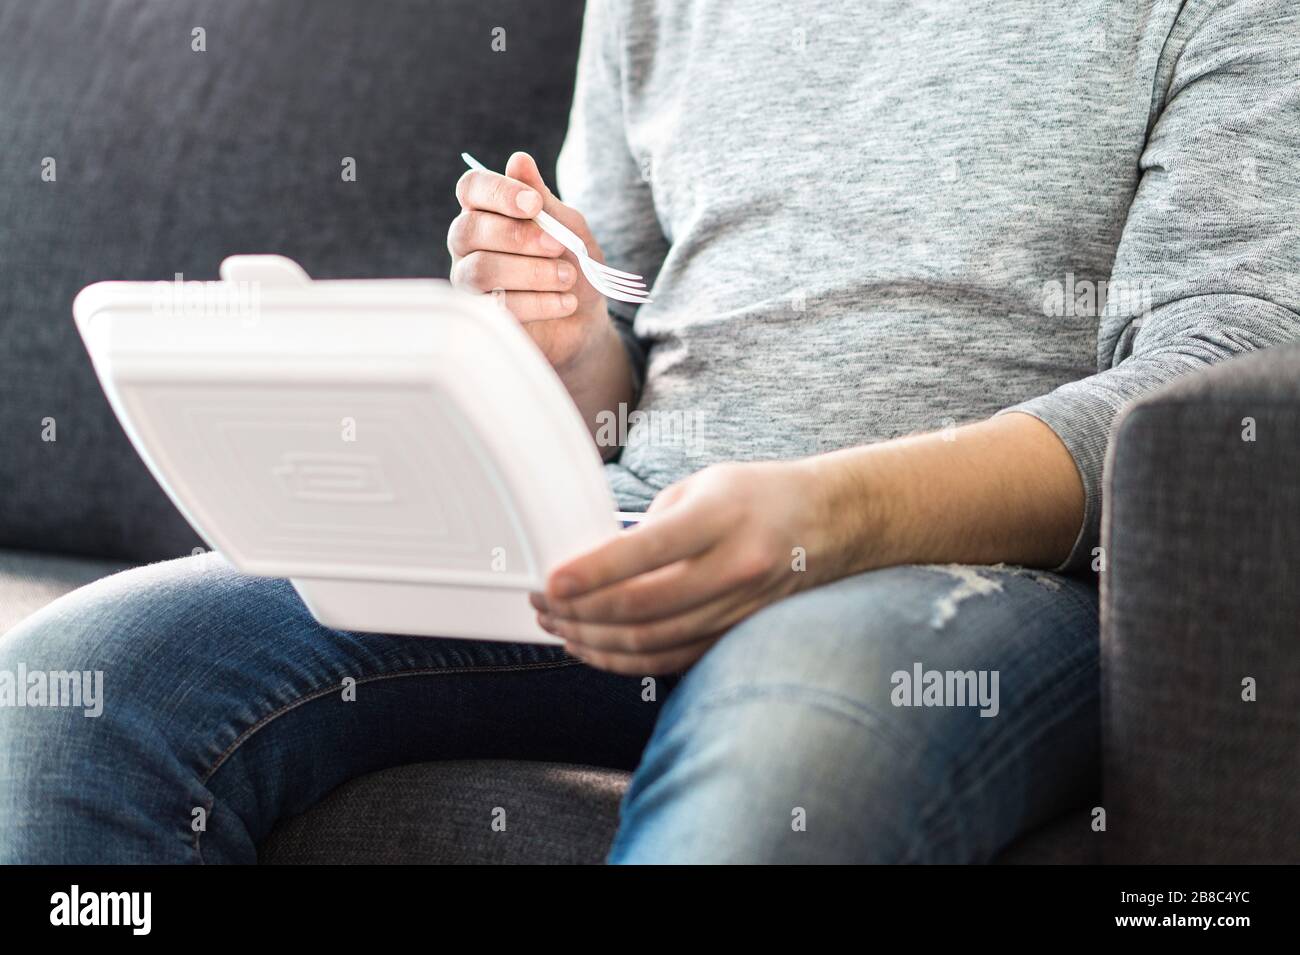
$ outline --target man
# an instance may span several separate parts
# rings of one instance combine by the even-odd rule
[[[1300,23],[1285,0],[752,4],[704,0],[608,0],[589,6],[559,201],[526,154],[513,155],[503,175],[468,173],[456,187],[464,210],[449,232],[455,285],[480,292],[498,291],[559,373],[593,430],[628,407],[695,424],[666,434],[635,426],[607,468],[622,507],[650,509],[639,527],[555,570],[535,602],[542,625],[567,641],[560,649],[338,633],[317,626],[286,583],[243,577],[212,556],[118,574],[57,602],[0,643],[0,663],[115,673],[114,699],[101,720],[16,710],[0,714],[0,857],[6,861],[247,861],[277,819],[306,808],[339,782],[380,767],[420,759],[502,756],[634,767],[613,861],[987,861],[1024,831],[1093,797],[1097,770],[1097,595],[1102,466],[1110,424],[1121,405],[1175,376],[1298,335]],[[545,208],[617,267],[654,277],[654,302],[635,311],[603,300],[532,220]],[[338,686],[356,679],[357,703],[340,702]]]

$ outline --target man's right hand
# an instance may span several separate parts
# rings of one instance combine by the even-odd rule
[[[516,151],[507,164],[506,175],[470,170],[458,181],[455,192],[463,210],[449,227],[448,246],[452,256],[451,281],[454,286],[473,293],[502,292],[505,306],[518,319],[565,382],[586,380],[590,371],[580,366],[608,359],[611,336],[615,337],[603,297],[583,278],[574,255],[532,221],[543,209],[580,236],[598,262],[604,259],[581,213],[559,201],[547,188],[531,155]]]

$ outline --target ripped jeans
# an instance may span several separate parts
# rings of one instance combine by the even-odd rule
[[[424,760],[475,758],[554,760],[635,769],[610,857],[615,862],[874,862],[988,860],[1024,831],[1075,807],[1082,827],[1098,786],[1098,629],[1096,589],[1084,582],[1016,568],[898,567],[848,578],[776,603],[735,626],[680,680],[647,681],[594,671],[552,647],[343,633],[317,625],[287,582],[243,576],[210,554],[129,570],[64,596],[0,639],[0,672],[100,671],[103,675],[102,712],[50,705],[0,706],[0,862],[253,862],[257,846],[278,820],[303,811],[347,779],[390,766]],[[191,824],[200,811],[207,823],[200,833]]]

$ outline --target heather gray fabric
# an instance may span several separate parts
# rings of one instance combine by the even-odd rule
[[[1300,547],[1300,347],[1260,352],[1174,384],[1125,412],[1118,427],[1109,472],[1108,566],[1103,580],[1103,755],[1107,861],[1130,863],[1296,863],[1300,856],[1300,597],[1296,562]],[[1243,700],[1247,678],[1255,681],[1255,702]]]
[[[70,303],[81,286],[102,279],[214,278],[221,258],[239,252],[281,252],[320,277],[446,276],[446,227],[458,210],[453,192],[464,148],[499,167],[516,148],[533,149],[546,170],[558,152],[573,82],[582,0],[498,0],[395,0],[380,4],[343,0],[41,0],[0,0],[0,545],[141,561],[183,556],[200,542],[151,478],[110,412],[73,326]],[[342,181],[342,157],[356,158],[356,182]],[[191,30],[206,29],[206,53],[192,51]],[[57,421],[57,442],[42,441],[43,418]],[[42,158],[55,159],[56,182],[42,182]],[[505,28],[506,52],[494,52],[492,30]]]
[[[615,309],[649,349],[639,424],[610,476],[624,508],[642,507],[663,486],[715,461],[797,456],[977,419],[1014,405],[1055,428],[1078,464],[1087,492],[1086,518],[1068,567],[1087,567],[1098,536],[1102,466],[1110,423],[1120,405],[1178,375],[1241,352],[1300,336],[1300,15],[1293,0],[1097,0],[1052,5],[1036,0],[977,0],[903,5],[861,1],[733,3],[726,0],[599,0],[589,4],[570,130],[559,168],[562,195],[585,213],[611,264],[657,277],[651,306]],[[1101,311],[1094,296],[1106,280],[1114,284]]]
[[[0,550],[0,637],[23,619],[64,594],[92,581],[127,568],[122,563],[20,551]]]

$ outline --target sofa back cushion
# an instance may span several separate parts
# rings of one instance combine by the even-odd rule
[[[499,169],[513,149],[533,150],[548,175],[564,134],[582,13],[581,0],[395,0],[381,4],[361,0],[46,0],[0,6],[0,447],[0,546],[146,561],[186,554],[201,543],[140,462],[107,405],[72,322],[70,303],[80,287],[98,280],[214,279],[221,258],[234,253],[277,252],[296,258],[314,277],[446,276],[449,263],[445,240],[464,149]],[[345,159],[355,162],[355,181],[344,181]]]

